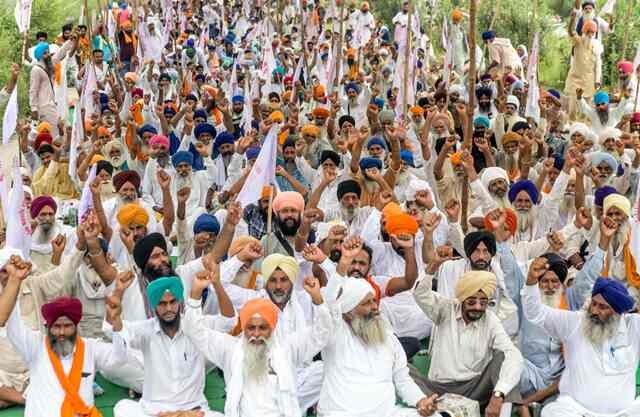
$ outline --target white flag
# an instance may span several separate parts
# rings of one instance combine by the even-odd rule
[[[237,66],[235,62],[232,65],[232,70],[228,85],[228,97],[232,99],[234,96],[238,94],[239,86],[238,88],[237,70]]]
[[[97,172],[97,163],[92,166],[88,177],[84,185],[81,196],[78,209],[78,222],[80,223],[84,222],[86,216],[88,211],[93,207],[93,203],[92,192],[90,186],[96,178]]]
[[[528,84],[528,91],[525,112],[525,117],[532,117],[537,123],[540,116],[539,99],[540,97],[537,76],[538,54],[539,50],[539,34],[535,33],[531,52],[529,56],[529,61],[527,78]]]
[[[636,55],[635,55],[633,63],[634,73],[637,72],[638,67],[640,64],[640,41],[637,46],[637,48]]]
[[[443,71],[444,71],[443,77],[443,81],[445,89],[448,88],[451,73],[453,65],[454,47],[453,43],[454,42],[450,41],[446,49]]]
[[[9,205],[8,189],[7,182],[7,178],[5,177],[3,167],[0,161],[0,200],[2,204],[3,213],[5,219],[8,219],[8,212],[7,212]]]
[[[70,146],[69,153],[69,160],[68,173],[71,178],[75,178],[77,175],[77,171],[76,167],[78,154],[78,147],[80,146],[82,139],[84,135],[84,128],[79,103],[77,103],[75,107],[74,118],[74,123],[72,129],[72,133]]]
[[[613,11],[616,4],[616,0],[608,0],[605,4],[601,9],[599,16],[603,16],[609,14],[613,14]]]
[[[18,87],[16,83],[6,107],[3,118],[2,131],[2,144],[6,146],[9,142],[11,136],[15,131],[17,124],[18,107],[17,98],[17,91]]]
[[[242,128],[246,134],[251,130],[253,118],[253,99],[257,97],[257,89],[253,87],[249,81],[248,75],[244,80],[245,102],[243,109],[241,124]]]
[[[32,0],[17,0],[16,5],[14,12],[14,16],[20,33],[23,34],[29,30],[30,26],[32,4]]]
[[[95,107],[93,94],[97,89],[97,79],[94,65],[89,65],[85,76],[85,80],[83,89],[81,95],[80,104],[81,102],[81,107],[85,109],[85,114],[89,117],[93,114],[99,112]]]
[[[259,154],[242,188],[237,197],[237,200],[243,208],[252,203],[254,203],[260,199],[263,187],[271,185],[275,183],[275,172],[277,149],[277,135],[278,125],[273,125],[264,141]]]
[[[57,111],[59,116],[65,120],[67,120],[68,116],[67,86],[67,67],[69,58],[64,58],[60,63],[60,83],[55,83],[54,81],[55,89],[54,89]]]
[[[441,44],[443,49],[446,49],[449,43],[448,24],[446,16],[446,14],[443,18],[443,22],[441,38]]]
[[[24,259],[29,259],[31,240],[31,227],[27,208],[25,203],[22,179],[19,167],[16,162],[13,172],[13,180],[14,184],[11,195],[7,212],[7,219],[12,219],[7,223],[6,234],[6,242],[5,247],[11,247],[22,251]]]
[[[294,104],[297,100],[296,94],[296,83],[299,81],[302,70],[303,65],[304,57],[301,55],[298,61],[298,63],[293,76],[293,81],[292,85],[291,98],[290,102]]]

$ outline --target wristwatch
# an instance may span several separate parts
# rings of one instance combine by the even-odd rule
[[[502,392],[498,391],[494,391],[493,396],[497,398],[504,399],[504,394]]]

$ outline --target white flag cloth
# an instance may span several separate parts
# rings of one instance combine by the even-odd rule
[[[94,65],[89,65],[86,74],[80,101],[81,107],[85,109],[85,114],[89,117],[93,114],[99,112],[95,107],[93,94],[97,89],[97,79]]]
[[[5,177],[3,167],[0,161],[0,200],[2,204],[3,213],[5,219],[8,219],[8,212],[7,212],[9,205],[9,196],[7,182],[7,178]]]
[[[91,168],[89,175],[84,185],[82,192],[81,197],[78,208],[78,220],[80,224],[84,221],[88,211],[93,207],[93,203],[92,192],[90,186],[95,179],[97,174],[97,164],[94,164]]]
[[[17,0],[16,5],[14,12],[14,16],[20,33],[22,34],[28,31],[30,27],[31,14],[32,4],[32,0]]]
[[[242,188],[237,197],[237,200],[243,208],[252,203],[254,203],[260,199],[263,187],[271,185],[275,183],[275,172],[277,149],[277,135],[276,133],[279,128],[279,124],[272,126],[264,142],[257,158]]]
[[[8,102],[3,116],[2,133],[2,141],[3,145],[7,145],[9,142],[11,136],[15,131],[17,124],[18,107],[17,98],[17,90],[18,88],[17,83],[13,90]]]
[[[249,82],[249,77],[245,77],[244,82],[245,99],[245,103],[243,108],[243,112],[242,116],[241,125],[246,135],[251,129],[253,117],[253,99],[257,97],[257,89],[252,86],[252,83]]]
[[[528,90],[525,112],[525,117],[531,117],[538,123],[540,116],[539,100],[540,96],[537,75],[537,71],[539,47],[539,34],[535,33],[531,52],[529,56],[529,61],[527,79],[529,85]]]
[[[448,30],[448,24],[446,16],[446,14],[443,18],[443,22],[441,38],[441,44],[443,48],[447,48],[447,46],[449,43],[448,37],[449,39]]]
[[[68,173],[71,178],[75,178],[77,175],[77,171],[76,166],[78,154],[78,147],[81,143],[84,134],[83,132],[84,126],[83,126],[81,113],[79,105],[75,105],[74,122],[72,128],[72,134],[69,152],[69,160]]]
[[[5,247],[9,247],[21,250],[23,254],[24,259],[29,259],[31,240],[31,227],[27,208],[25,203],[22,179],[19,168],[16,163],[13,170],[13,180],[14,184],[11,195],[7,212],[7,219],[12,219],[7,223],[6,234],[6,242]]]
[[[454,45],[452,41],[449,41],[446,51],[443,69],[444,72],[443,77],[443,81],[445,88],[448,88],[451,73],[453,65]]]
[[[228,85],[228,89],[227,96],[231,99],[236,95],[237,95],[239,91],[237,75],[237,66],[234,62],[232,65],[232,70],[229,81]]]
[[[301,56],[298,61],[298,63],[293,76],[292,90],[291,94],[291,98],[290,102],[294,104],[297,100],[296,93],[296,84],[298,81],[301,75],[304,58],[305,57]]]
[[[616,4],[616,0],[608,0],[605,4],[601,9],[599,15],[602,16],[609,14],[612,14]]]
[[[60,63],[60,83],[55,83],[55,91],[54,89],[55,96],[58,115],[65,120],[67,120],[68,114],[67,86],[67,69],[68,63],[71,58],[64,58]]]

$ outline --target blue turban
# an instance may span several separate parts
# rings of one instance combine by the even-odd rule
[[[609,186],[605,186],[595,190],[594,197],[594,205],[599,207],[603,207],[603,202],[606,197],[611,194],[618,194],[617,190],[613,187]]]
[[[207,213],[202,213],[196,220],[193,227],[193,233],[197,234],[201,232],[209,232],[218,235],[220,229],[220,225],[216,217]]]
[[[528,180],[520,180],[512,185],[510,189],[508,194],[509,200],[512,204],[515,200],[517,195],[520,191],[524,191],[528,194],[531,199],[533,204],[536,205],[538,204],[539,193],[534,183]]]
[[[49,44],[46,42],[41,42],[36,45],[36,46],[34,50],[34,56],[38,61],[42,59],[43,55],[47,52],[49,52]]]
[[[554,162],[553,167],[558,170],[561,171],[563,168],[565,163],[565,159],[559,156],[557,156],[554,158]]]
[[[200,73],[195,76],[195,80],[197,81],[199,80],[203,82],[207,79],[206,78],[205,74]]]
[[[173,117],[177,112],[171,107],[168,106],[163,109],[163,113],[166,117],[167,116]]]
[[[356,91],[356,93],[358,93],[360,92],[360,88],[358,84],[354,82],[350,82],[346,84],[345,88],[345,92],[349,92],[347,91],[352,90]]]
[[[413,154],[410,151],[406,150],[401,150],[400,155],[401,159],[408,165],[412,167],[415,167]]]
[[[559,100],[560,100],[561,96],[561,93],[557,90],[553,89],[549,89],[548,92],[549,94]]]
[[[254,146],[249,148],[245,151],[245,156],[247,160],[251,160],[257,158],[259,154],[261,148]]]
[[[624,285],[617,280],[604,277],[599,277],[595,282],[592,291],[592,297],[600,294],[617,314],[621,314],[633,309],[635,302]]]
[[[484,41],[493,39],[497,36],[496,35],[495,31],[490,30],[482,33],[482,38]]]
[[[244,96],[240,95],[236,95],[232,97],[232,102],[233,104],[240,103],[244,104],[245,100]]]
[[[197,96],[194,95],[196,94],[190,93],[185,97],[185,101],[193,101],[197,102],[198,100]],[[202,113],[206,119],[206,112],[203,111],[205,110],[200,110],[204,113]]]
[[[100,113],[102,114],[107,111],[111,111],[111,110],[108,104],[101,103],[100,109]]]
[[[218,135],[217,136],[215,140],[215,146],[218,147],[224,144],[233,144],[235,143],[234,136],[230,133],[226,131],[222,132]]]
[[[144,133],[151,133],[154,135],[158,134],[157,133],[157,129],[154,127],[148,124],[144,124],[138,131],[138,135],[142,137]]]
[[[384,107],[384,99],[380,98],[376,98],[373,100],[373,104],[375,104],[381,111]]]
[[[602,104],[609,104],[609,96],[606,92],[602,91],[599,91],[594,95],[593,99],[594,103],[596,106]]]
[[[166,292],[170,292],[178,302],[183,302],[184,288],[181,279],[175,276],[165,277],[159,278],[149,283],[147,287],[147,297],[152,308],[155,309],[163,297]]]
[[[195,47],[195,43],[193,39],[188,39],[186,42],[186,46],[191,48]]]
[[[172,155],[172,163],[175,169],[179,164],[184,163],[188,163],[189,165],[193,165],[194,159],[194,157],[192,153],[187,151],[179,151]]]
[[[208,119],[207,114],[205,110],[203,109],[198,109],[196,110],[195,110],[193,118],[203,118],[206,120]]]
[[[476,97],[479,99],[484,96],[491,98],[493,94],[493,90],[489,87],[478,87],[476,90]]]
[[[618,167],[618,163],[614,157],[610,154],[606,152],[599,151],[593,153],[591,157],[591,166],[595,167],[599,165],[603,162],[607,163],[614,173],[616,172]]]
[[[382,168],[382,161],[379,159],[371,157],[365,157],[360,160],[359,165],[361,169],[363,171],[369,168],[376,168],[379,170],[383,169]]]
[[[235,34],[232,32],[228,32],[224,39],[224,42],[228,44],[233,44],[235,40]]]
[[[213,137],[217,136],[216,135],[216,131],[215,127],[211,124],[207,123],[201,123],[196,126],[194,130],[194,134],[196,139],[200,137],[200,135],[208,133]]]
[[[512,84],[512,90],[519,89],[524,89],[524,83],[520,80],[518,80]]]
[[[383,139],[382,139],[378,137],[374,137],[369,140],[367,144],[367,149],[375,145],[379,145],[380,146],[384,149],[386,150],[386,144]]]
[[[486,128],[484,129],[489,129],[490,127],[490,122],[489,118],[483,115],[478,115],[480,116],[475,117],[473,121],[474,126],[482,126]]]

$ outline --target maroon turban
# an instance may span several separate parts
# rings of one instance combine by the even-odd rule
[[[47,206],[51,207],[55,213],[57,210],[57,205],[55,201],[52,197],[45,195],[38,197],[32,201],[30,211],[31,219],[35,219],[43,208]]]
[[[59,317],[63,316],[68,318],[76,325],[80,322],[82,315],[82,304],[79,299],[71,297],[59,297],[43,305],[41,311],[43,317],[46,323],[47,327],[51,327]]]
[[[137,190],[140,186],[141,180],[139,175],[136,171],[128,170],[127,171],[123,171],[114,176],[112,180],[115,188],[116,192],[120,190],[123,185],[128,182],[131,183]]]

